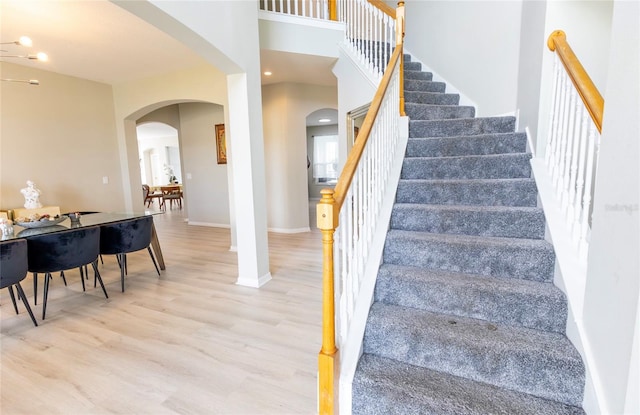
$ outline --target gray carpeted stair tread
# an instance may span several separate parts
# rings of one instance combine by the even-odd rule
[[[413,231],[420,231],[434,233],[443,233],[516,238],[543,239],[545,231],[545,221],[544,214],[541,208],[533,207],[487,206],[439,205],[432,205],[405,203],[396,203],[393,208],[389,228]]]
[[[527,178],[531,177],[530,153],[513,153],[509,154],[465,156],[447,157],[405,157],[401,173],[401,179],[496,179]]]
[[[483,117],[481,118],[470,118],[435,120],[410,120],[409,125],[409,138],[428,137],[438,137],[486,134],[514,132],[515,126],[515,117]]]
[[[580,405],[583,397],[584,367],[580,356],[566,336],[556,333],[503,325],[459,316],[455,317],[416,309],[374,302],[371,307],[365,331],[364,352],[374,354],[407,363],[494,385],[571,405]],[[421,348],[411,347],[411,343],[420,340]]]
[[[405,94],[405,102],[408,103],[434,104],[441,105],[458,105],[460,97],[459,94],[429,92],[407,91]]]
[[[485,320],[495,323],[563,333],[565,332],[567,313],[567,304],[565,295],[552,283],[542,283],[518,279],[489,277],[481,275],[394,265],[384,263],[379,270],[375,293],[375,301],[434,312]]]
[[[353,415],[426,415],[430,414],[453,415],[584,415],[584,411],[579,407],[566,405],[527,394],[500,388],[484,383],[478,382],[365,353],[360,359],[353,383]]]
[[[433,74],[421,71],[422,65],[405,55],[404,77],[405,109],[410,119],[408,144],[377,279],[374,297],[366,327],[363,350],[353,381],[353,414],[584,414],[581,405],[584,387],[584,366],[577,351],[564,334],[568,310],[566,297],[553,283],[555,256],[553,246],[544,240],[545,226],[543,210],[537,207],[537,189],[531,173],[526,134],[515,132],[515,116],[475,118],[475,108],[459,105],[460,95],[446,93],[447,85],[433,81]]]
[[[532,207],[537,205],[537,188],[533,179],[484,179],[462,180],[443,180],[401,179],[397,187],[396,202],[401,203],[417,203],[447,205],[486,205],[509,206],[524,206]]]
[[[429,72],[418,71],[410,70],[406,70],[405,68],[404,75],[405,80],[410,79],[418,79],[422,80],[431,81],[433,78],[433,74]]]
[[[393,229],[388,232],[384,248],[383,263],[471,273],[497,277],[516,278],[545,282],[552,281],[555,261],[555,255],[552,245],[543,240],[443,234],[398,230]]]
[[[446,89],[446,84],[443,82],[438,82],[416,79],[404,79],[404,88],[405,92],[409,91],[413,91],[432,92],[444,93]]]
[[[469,106],[447,105],[421,104],[417,103],[405,103],[405,113],[412,119],[430,120],[441,119],[448,119],[471,118],[475,117],[475,108]]]
[[[413,138],[408,140],[406,153],[407,157],[439,157],[472,155],[514,153],[521,153],[526,151],[526,133],[497,133],[472,136],[440,137],[436,138]]]
[[[404,70],[407,71],[421,71],[422,69],[422,64],[419,62],[413,62],[409,61],[404,63]]]

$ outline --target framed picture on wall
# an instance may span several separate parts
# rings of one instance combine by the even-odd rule
[[[216,124],[215,127],[216,142],[217,156],[217,164],[227,164],[226,138],[225,137],[225,124]]]

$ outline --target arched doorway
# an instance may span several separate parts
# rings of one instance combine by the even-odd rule
[[[140,162],[140,173],[142,183],[151,186],[159,186],[174,182],[182,183],[182,172],[178,133],[177,129],[167,124],[159,122],[148,122],[138,124],[136,129]]]
[[[306,118],[306,133],[308,166],[307,170],[308,192],[309,196],[310,228],[315,228],[315,206],[320,198],[320,191],[324,188],[333,188],[338,174],[338,111],[331,108],[324,108],[312,112]]]

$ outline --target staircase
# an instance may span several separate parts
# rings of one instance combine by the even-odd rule
[[[525,134],[515,132],[515,117],[475,118],[474,108],[459,106],[459,95],[445,93],[445,83],[432,82],[432,76],[405,55],[405,87],[406,111],[410,118],[409,140],[377,282],[364,336],[363,351],[353,380],[353,414],[581,414],[585,374],[581,357],[564,334],[568,310],[565,296],[553,283],[555,257],[553,247],[544,240],[545,222],[542,210],[537,207],[537,188],[531,176]]]

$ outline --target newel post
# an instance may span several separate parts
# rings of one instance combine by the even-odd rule
[[[335,214],[335,201],[333,197],[334,193],[333,189],[322,189],[321,193],[322,197],[317,206],[317,227],[321,230],[323,247],[323,299],[322,322],[323,327],[322,340],[322,347],[318,359],[318,384],[319,414],[334,414],[334,408],[337,403],[337,380],[335,375],[338,364],[337,359],[337,350],[335,340],[335,315],[334,292],[334,270],[333,255],[334,233],[337,226],[337,218]]]
[[[400,81],[400,116],[406,116],[405,109],[404,84],[404,57],[403,46],[405,31],[405,1],[399,1],[396,11],[396,46],[401,48],[399,73]]]

